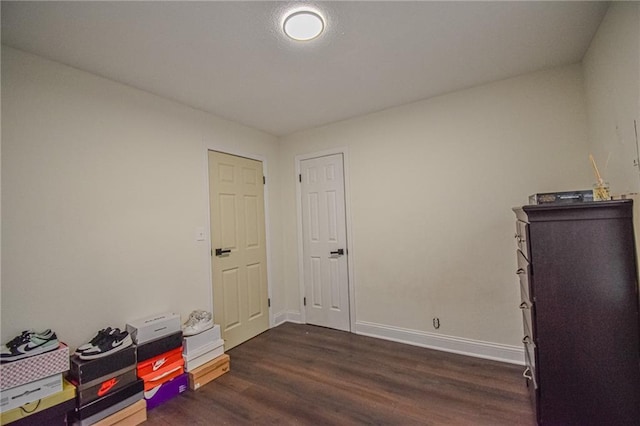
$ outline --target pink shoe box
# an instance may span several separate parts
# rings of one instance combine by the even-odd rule
[[[58,349],[12,362],[4,363],[0,364],[0,390],[4,390],[16,387],[21,385],[68,371],[70,369],[69,354],[69,349],[64,343],[60,343]]]

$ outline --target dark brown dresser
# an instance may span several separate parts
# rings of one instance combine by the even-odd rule
[[[640,324],[638,282],[632,215],[632,200],[569,204],[531,205],[513,209],[516,214],[517,272],[520,281],[526,367],[524,373],[538,423],[544,425],[640,425]]]

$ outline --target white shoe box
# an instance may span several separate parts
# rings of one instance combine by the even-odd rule
[[[197,350],[193,351],[188,355],[183,353],[185,371],[189,372],[224,354],[224,339],[218,339],[218,340],[201,347]]]
[[[183,339],[183,354],[191,358],[195,352],[198,352],[202,348],[220,340],[221,338],[220,326],[216,324],[213,327],[195,335],[189,336],[185,336]],[[202,354],[201,350],[199,354]]]
[[[137,320],[126,324],[126,330],[130,333],[133,340],[138,345],[181,331],[181,326],[180,315],[173,313],[164,313]]]
[[[63,390],[63,383],[62,372],[51,376],[8,389],[0,391],[0,412],[4,412],[47,397]]]

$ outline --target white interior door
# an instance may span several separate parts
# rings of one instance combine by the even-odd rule
[[[343,157],[341,153],[301,161],[301,194],[303,237],[303,267],[305,290],[306,323],[348,331],[350,330],[349,292],[344,179]]]
[[[269,325],[264,198],[263,173],[262,163],[259,161],[213,151],[209,151],[210,204],[211,222],[212,265],[214,321],[221,326],[222,337],[225,341],[225,349],[229,349],[267,330]]]

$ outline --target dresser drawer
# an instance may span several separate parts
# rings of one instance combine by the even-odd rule
[[[516,273],[519,278],[521,290],[521,300],[528,303],[530,306],[535,300],[535,296],[532,291],[530,280],[531,272],[531,267],[529,263],[520,250],[517,250],[517,268]]]
[[[522,252],[526,259],[530,259],[529,255],[528,242],[528,229],[529,225],[526,223],[518,220],[516,223],[516,229],[515,238],[517,243],[518,249]]]

